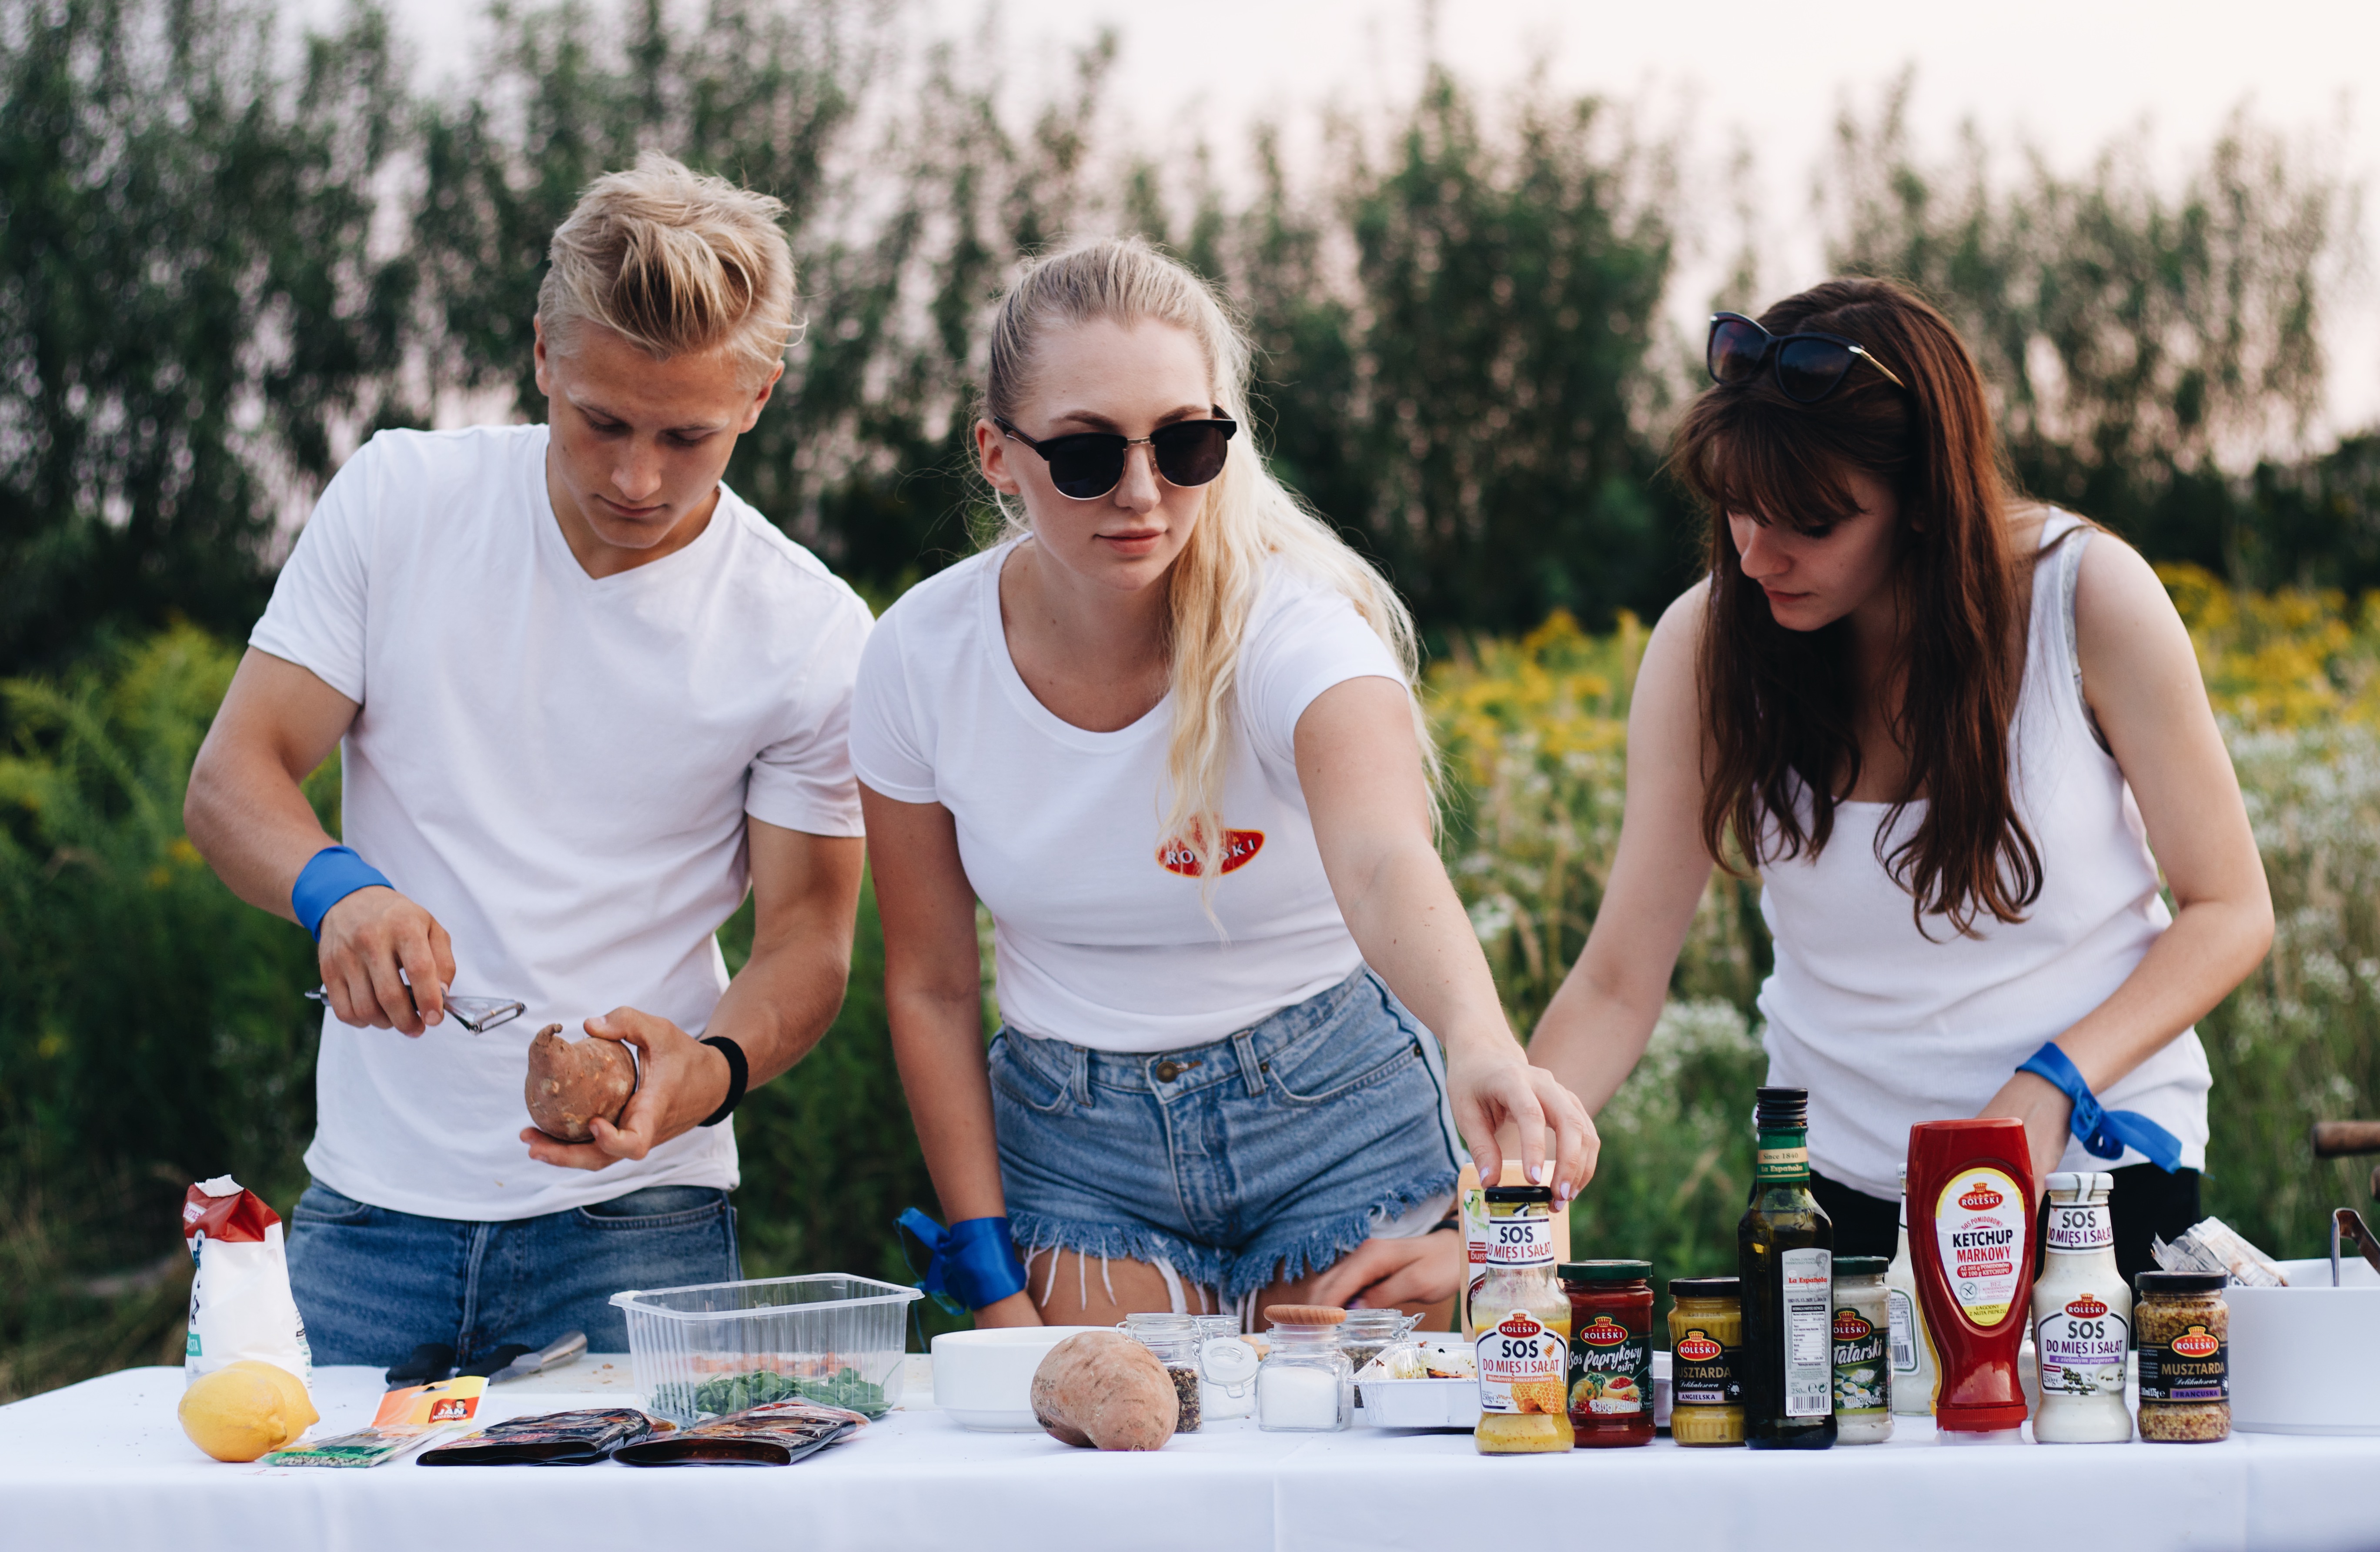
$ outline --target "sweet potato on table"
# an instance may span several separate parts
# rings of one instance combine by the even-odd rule
[[[616,1124],[638,1084],[638,1073],[630,1048],[617,1041],[591,1037],[575,1042],[563,1038],[559,1023],[541,1029],[530,1045],[524,1097],[533,1123],[549,1136],[569,1144],[592,1140],[591,1121],[597,1117]]]
[[[1033,1411],[1048,1433],[1069,1445],[1110,1450],[1147,1450],[1160,1448],[1173,1435],[1180,1416],[1177,1391],[1162,1363],[1143,1344],[1118,1332],[1090,1332],[1076,1335],[1054,1346],[1037,1368],[1031,1390]]]

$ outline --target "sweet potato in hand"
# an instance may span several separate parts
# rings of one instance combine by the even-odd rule
[[[541,1029],[529,1046],[525,1097],[530,1117],[536,1128],[561,1142],[584,1143],[593,1139],[592,1121],[598,1117],[616,1124],[638,1084],[638,1071],[632,1051],[619,1041],[591,1037],[575,1042],[564,1039],[559,1023]]]
[[[1086,1332],[1054,1345],[1037,1367],[1030,1396],[1035,1415],[1051,1436],[1069,1445],[1110,1450],[1147,1450],[1160,1448],[1176,1432],[1180,1405],[1175,1387],[1163,1364],[1147,1346],[1118,1332]]]

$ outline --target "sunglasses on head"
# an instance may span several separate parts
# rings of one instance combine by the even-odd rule
[[[1729,311],[1712,315],[1706,350],[1706,370],[1714,383],[1734,387],[1754,382],[1765,365],[1770,367],[1779,388],[1790,400],[1805,405],[1822,401],[1843,382],[1855,359],[1864,359],[1906,393],[1906,383],[1862,346],[1843,336],[1814,332],[1775,336],[1752,319]]]
[[[1183,420],[1158,428],[1147,438],[1132,439],[1108,432],[1075,433],[1036,441],[996,415],[992,422],[1006,435],[1040,455],[1048,466],[1052,483],[1061,494],[1075,500],[1094,500],[1111,493],[1123,479],[1130,446],[1148,445],[1159,475],[1176,487],[1201,487],[1220,476],[1237,424],[1216,406],[1212,418]]]

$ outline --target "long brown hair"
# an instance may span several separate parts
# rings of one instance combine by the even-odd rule
[[[2023,625],[2029,598],[2009,531],[2012,494],[1974,361],[1948,321],[1910,289],[1883,279],[1832,280],[1773,306],[1758,321],[1775,335],[1814,330],[1855,340],[1907,385],[1899,388],[1870,361],[1857,361],[1834,393],[1813,406],[1788,399],[1766,370],[1749,383],[1709,388],[1690,407],[1676,435],[1671,465],[1709,510],[1709,586],[1698,673],[1709,752],[1701,829],[1712,855],[1781,860],[1821,851],[1831,837],[1838,803],[1860,780],[1857,685],[1848,620],[1803,633],[1778,624],[1761,588],[1743,576],[1728,514],[1813,532],[1858,515],[1847,475],[1864,472],[1894,491],[1900,508],[1892,576],[1905,624],[1898,672],[1902,694],[1888,725],[1908,758],[1908,783],[1876,832],[1878,862],[1912,897],[1913,916],[1941,915],[1966,936],[1984,915],[2013,924],[2040,895],[2044,866],[2010,791],[2010,736],[2024,670]],[[1912,834],[1886,852],[1907,805],[1921,792],[1929,801]]]

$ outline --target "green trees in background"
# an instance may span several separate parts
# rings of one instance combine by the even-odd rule
[[[1471,790],[1455,803],[1450,853],[1524,1025],[1593,916],[1616,818],[1617,726],[1635,627],[1586,638],[1560,620],[1513,648],[1556,609],[1604,633],[1628,611],[1649,619],[1693,573],[1698,522],[1659,473],[1668,418],[1698,382],[1670,304],[1681,256],[1708,234],[1673,146],[1640,137],[1621,106],[1529,94],[1489,103],[1433,72],[1409,103],[1333,122],[1318,154],[1292,159],[1296,125],[1263,127],[1246,145],[1119,143],[1100,96],[1116,43],[1091,38],[1046,92],[1002,79],[1000,61],[909,32],[870,0],[711,0],[699,26],[674,27],[657,0],[492,12],[476,79],[427,101],[407,88],[401,41],[368,3],[315,38],[277,32],[266,0],[0,0],[0,1394],[163,1352],[179,1318],[171,1205],[189,1178],[232,1169],[285,1206],[303,1182],[315,978],[302,935],[236,903],[191,853],[178,827],[190,757],[266,594],[289,527],[345,452],[439,412],[541,416],[529,369],[529,321],[546,236],[597,173],[662,149],[786,201],[808,324],[730,480],[879,601],[971,549],[967,389],[985,313],[1021,251],[1083,231],[1140,230],[1217,277],[1267,351],[1256,431],[1292,484],[1386,566],[1444,661],[1442,720]],[[1976,345],[2022,479],[2109,523],[2161,559],[2193,560],[2244,586],[2380,587],[2380,437],[2226,473],[2318,403],[2326,290],[2350,254],[2353,191],[2243,122],[2202,158],[2178,195],[2116,152],[2080,178],[1919,155],[1904,129],[1904,96],[1847,123],[1818,207],[1830,264],[1914,278]],[[882,1037],[873,908],[864,908],[852,993],[836,1032],[739,1115],[747,1266],[899,1274],[887,1225],[909,1203],[931,1204]],[[1714,891],[1645,1082],[1612,1124],[1661,1139],[1614,1167],[1589,1227],[1670,1254],[1729,1212],[1727,1097],[1756,1069],[1744,1015],[1767,942],[1747,890]],[[2259,1109],[2256,1168],[2277,1178],[2308,1002],[2225,1029]],[[1755,307],[1816,277],[1758,273],[1730,281],[1727,306]]]

